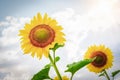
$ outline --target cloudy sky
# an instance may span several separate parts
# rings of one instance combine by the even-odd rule
[[[63,26],[64,30],[62,31],[67,35],[65,36],[67,41],[64,47],[58,50],[57,53],[61,58],[61,59],[57,64],[60,70],[62,75],[65,75],[70,76],[70,73],[63,73],[66,68],[66,64],[71,63],[71,62],[83,59],[83,56],[85,52],[89,46],[94,44],[98,45],[100,44],[104,44],[112,50],[114,57],[114,61],[113,66],[110,70],[109,68],[109,73],[115,70],[120,69],[120,38],[120,1],[118,0],[0,0],[0,80],[30,80],[32,76],[46,64],[50,62],[49,61],[48,59],[44,57],[40,60],[36,59],[38,58],[33,58],[29,55],[24,55],[20,47],[20,41],[18,35],[18,31],[22,28],[23,28],[25,23],[29,22],[31,18],[39,12],[43,15],[44,13],[48,13],[49,16],[57,20],[59,24]],[[76,74],[73,79],[74,80],[105,80],[105,78],[98,78],[98,77],[95,73],[90,72],[85,68],[84,68],[79,71]],[[52,78],[56,75],[52,68],[50,74]],[[115,79],[116,80],[120,80],[120,75],[117,75]]]

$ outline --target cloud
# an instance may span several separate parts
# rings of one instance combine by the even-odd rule
[[[2,37],[0,37],[0,44],[3,44],[0,46],[8,46],[9,45],[10,46],[15,44],[15,46],[17,42],[18,44],[18,39],[19,39],[17,35],[18,35],[18,30],[23,26],[24,26],[25,23],[29,21],[30,18],[17,18],[9,16],[7,16],[6,19],[7,20],[0,23],[0,27],[3,27],[3,29],[1,33]]]
[[[74,9],[70,8],[68,8],[60,12],[56,12],[56,13],[52,15],[59,23],[60,24],[64,27],[64,32],[66,33],[66,37],[67,41],[65,47],[68,58],[67,59],[68,63],[70,63],[72,61],[76,61],[82,59],[86,50],[88,47],[88,46],[96,44],[98,45],[100,44],[104,44],[108,47],[112,49],[113,53],[114,53],[115,59],[114,65],[111,71],[113,71],[120,68],[116,67],[120,65],[118,61],[117,63],[116,60],[119,61],[120,57],[115,55],[118,55],[119,50],[118,47],[120,43],[120,36],[119,38],[120,30],[120,19],[119,21],[120,14],[119,16],[120,7],[117,2],[115,2],[113,3],[108,0],[100,0],[96,2],[94,2],[98,4],[96,4],[92,5],[94,6],[89,8],[91,9],[86,12],[88,13],[80,14],[75,12]],[[81,73],[85,72],[85,74],[81,75],[83,76],[77,75],[78,76],[74,79],[76,80],[77,78],[83,80],[88,78],[93,80],[93,77],[91,77],[89,72],[84,71]],[[94,80],[98,80],[97,76],[94,75]],[[80,72],[77,74],[81,74]],[[83,77],[86,76],[88,77]],[[102,79],[104,79],[103,77]],[[116,48],[118,49],[115,49]]]
[[[115,57],[115,60],[114,65],[111,71],[118,69],[119,69],[119,65],[120,59],[118,52],[120,51],[119,44],[120,46],[120,40],[119,36],[120,32],[120,17],[119,12],[120,14],[120,8],[117,2],[113,2],[113,3],[107,0],[92,0],[90,5],[85,5],[89,8],[85,10],[83,14],[78,14],[81,12],[78,12],[72,8],[68,8],[64,10],[58,12],[54,12],[51,16],[57,20],[59,24],[63,26],[64,28],[63,32],[64,31],[66,35],[66,39],[67,41],[65,47],[60,49],[57,51],[57,55],[61,56],[61,60],[57,64],[63,75],[64,74],[63,72],[66,68],[66,64],[70,63],[73,61],[77,61],[82,59],[85,52],[88,47],[89,46],[93,44],[104,44],[109,47],[111,48],[114,53]],[[45,64],[49,62],[48,59],[43,59],[39,61],[38,59],[34,58],[33,58],[29,55],[23,55],[23,52],[21,51],[19,43],[18,30],[22,28],[26,22],[29,22],[30,18],[23,17],[19,18],[14,17],[10,16],[7,16],[4,21],[0,22],[0,49],[1,53],[0,60],[0,76],[1,74],[0,79],[5,80],[30,80],[30,79],[34,73],[38,72]],[[74,80],[80,80],[78,79],[84,80],[89,78],[90,80],[94,80],[105,79],[103,78],[98,78],[95,73],[91,73],[85,68],[84,68],[79,71],[75,74]],[[50,73],[52,77],[56,76],[53,73],[53,68]],[[66,72],[66,75],[70,76],[70,74]],[[84,4],[89,4],[85,2]]]
[[[18,65],[21,66],[18,64],[22,63],[20,61],[20,55],[18,54],[20,50],[19,47],[19,42],[18,31],[23,25],[24,27],[25,22],[28,22],[30,18],[16,18],[11,16],[7,16],[5,19],[5,21],[0,22],[0,26],[2,31],[0,33],[1,34],[0,41],[0,45],[1,43],[0,48],[1,53],[0,60],[0,73],[1,71],[3,75],[4,72],[4,76],[2,76],[2,80],[16,80],[15,78],[19,76],[19,78],[17,79],[21,80],[23,79],[18,75],[22,75],[17,72],[22,72],[20,71],[17,69],[16,69]]]
[[[32,59],[29,55],[26,59],[24,56],[26,55],[23,55],[21,50],[20,47],[19,43],[20,43],[19,39],[18,34],[19,29],[23,28],[24,24],[30,20],[30,18],[23,18],[25,17],[16,18],[11,16],[7,16],[5,19],[5,21],[0,22],[0,26],[2,30],[0,33],[1,34],[0,39],[0,45],[1,43],[0,48],[1,53],[0,60],[0,71],[3,76],[0,77],[0,79],[5,80],[24,80],[28,79],[29,80],[31,77],[34,71],[36,72],[35,70],[31,70],[30,68],[34,67],[38,65],[39,60],[33,59],[34,60],[30,60]],[[32,72],[31,74],[29,70],[33,71]],[[32,66],[29,65],[33,65],[31,63],[35,64]],[[38,66],[37,70],[39,68]],[[43,62],[45,62],[44,60]],[[35,62],[37,63],[34,63]]]

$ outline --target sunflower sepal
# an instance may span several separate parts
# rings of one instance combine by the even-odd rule
[[[64,47],[64,44],[61,45],[57,43],[56,42],[53,48],[50,48],[50,50],[51,50],[55,53],[58,48],[63,47]]]
[[[98,76],[100,77],[105,76],[104,71],[101,71],[99,75]]]

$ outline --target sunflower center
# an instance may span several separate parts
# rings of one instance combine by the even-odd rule
[[[47,30],[43,28],[44,29],[38,29],[34,34],[34,39],[39,42],[46,42],[49,38],[49,31],[47,31]]]
[[[96,59],[91,63],[95,66],[98,67],[102,67],[106,64],[107,60],[107,59],[106,55],[102,52],[101,51],[97,51],[95,52],[94,52],[92,56],[91,57],[91,58],[96,57]]]
[[[30,33],[29,36],[31,42],[34,46],[43,48],[50,44],[54,41],[55,36],[55,32],[54,31],[49,25],[48,25],[43,24],[39,25],[33,28]]]

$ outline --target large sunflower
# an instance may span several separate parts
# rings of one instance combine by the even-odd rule
[[[60,44],[64,44],[65,39],[64,38],[64,33],[61,32],[61,31],[63,28],[57,24],[56,20],[52,19],[49,17],[48,16],[46,13],[43,18],[39,12],[36,17],[35,15],[34,17],[31,21],[30,23],[25,24],[24,29],[20,30],[19,36],[21,36],[21,46],[25,54],[26,54],[30,53],[34,58],[35,54],[38,58],[41,58],[44,54],[44,56],[48,57],[49,53],[49,49],[55,47],[53,46],[57,43]]]
[[[112,65],[113,60],[113,56],[111,50],[110,49],[105,47],[104,45],[100,45],[98,46],[94,45],[94,46],[89,47],[84,57],[85,59],[89,59],[95,57],[96,57],[96,58],[92,63],[88,64],[87,68],[92,72],[98,73],[105,69],[107,69],[111,67]]]

